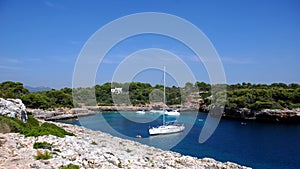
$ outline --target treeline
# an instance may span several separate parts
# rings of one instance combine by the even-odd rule
[[[27,107],[31,108],[50,109],[60,107],[73,107],[72,94],[72,89],[70,88],[65,88],[58,90],[53,89],[48,91],[34,92],[30,92],[24,87],[22,83],[18,82],[5,81],[7,82],[0,83],[0,97],[3,98],[17,98],[21,99],[26,106]]]
[[[6,82],[0,83],[0,97],[5,98],[21,98],[25,105],[30,108],[52,109],[58,107],[76,107],[84,105],[87,106],[93,106],[97,105],[101,106],[106,105],[113,105],[114,101],[121,104],[145,105],[151,102],[162,102],[163,94],[163,85],[158,85],[152,86],[151,84],[138,82],[124,83],[106,83],[102,85],[96,85],[91,88],[78,88],[73,90],[70,88],[63,88],[59,90],[54,90],[35,92],[30,92],[19,82],[12,82],[8,81]],[[294,83],[290,84],[278,83],[274,83],[270,85],[264,84],[241,83],[241,84],[226,85],[227,91],[226,108],[247,108],[257,110],[268,108],[271,109],[293,108],[300,107],[300,85]],[[189,82],[183,87],[172,86],[166,87],[166,100],[168,105],[173,105],[191,101],[191,95],[196,95],[203,99],[205,105],[209,105],[211,97],[211,85],[203,82],[189,83]],[[111,94],[111,88],[122,88],[122,93]],[[74,104],[73,101],[72,93],[73,91],[76,102]],[[93,99],[89,96],[96,96],[96,101]],[[130,102],[126,101],[129,95]]]
[[[226,106],[229,108],[248,108],[253,110],[270,109],[281,109],[286,108],[291,109],[300,107],[300,85],[293,83],[288,85],[283,83],[274,83],[270,85],[262,84],[257,84],[243,83],[241,84],[229,85],[227,89],[227,97]]]
[[[96,85],[92,88],[82,88],[74,89],[74,95],[75,99],[78,103],[75,104],[85,103],[85,105],[90,106],[95,105],[94,100],[89,100],[90,96],[94,94],[96,98],[97,105],[102,106],[110,106],[116,103],[128,105],[130,104],[135,105],[144,105],[150,103],[150,101],[162,102],[163,95],[162,90],[163,92],[163,85],[157,85],[153,87],[148,83],[134,82],[129,83],[106,83],[102,85]],[[173,105],[174,104],[181,104],[181,97],[180,88],[174,86],[172,87],[166,87],[167,104]],[[122,88],[122,93],[112,94],[111,89],[115,88]],[[129,96],[130,103],[127,98]]]

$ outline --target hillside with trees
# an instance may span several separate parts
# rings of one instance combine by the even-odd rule
[[[227,89],[227,99],[226,106],[230,108],[248,108],[253,110],[270,109],[281,109],[286,108],[290,109],[300,107],[300,86],[297,84],[291,84],[287,85],[283,83],[274,83],[270,85],[258,84],[243,83],[241,84],[229,85]]]
[[[101,106],[114,104],[113,98],[119,98],[121,104],[122,99],[129,95],[130,103],[134,105],[142,105],[149,104],[151,101],[162,102],[162,95],[163,85],[158,85],[152,86],[151,84],[138,82],[124,83],[107,83],[100,85],[96,85],[91,88],[79,88],[75,89],[67,88],[63,88],[59,90],[51,89],[53,90],[34,92],[30,92],[19,82],[5,81],[7,82],[0,83],[0,98],[20,98],[26,106],[30,108],[51,109],[61,107],[74,107],[73,103],[72,92],[76,93],[75,97],[78,103],[74,103],[75,107],[80,106],[80,102],[85,103],[85,106],[93,106],[97,105]],[[274,83],[269,85],[265,84],[259,84],[243,83],[241,84],[226,85],[227,91],[226,108],[230,109],[241,108],[247,108],[252,110],[271,109],[291,109],[300,107],[300,85],[294,83],[290,84],[278,83]],[[188,82],[184,87],[170,86],[166,87],[166,95],[167,105],[175,105],[191,101],[191,95],[198,95],[196,102],[197,101],[202,106],[209,106],[213,97],[211,97],[211,85],[203,82],[197,82],[194,84]],[[111,89],[113,88],[122,88],[122,93],[117,94],[112,94]],[[89,100],[89,95],[95,95],[97,104],[94,100]],[[123,104],[130,104],[126,102]],[[116,95],[119,97],[114,97]]]

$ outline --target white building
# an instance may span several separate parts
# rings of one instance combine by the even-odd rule
[[[118,94],[122,93],[122,88],[113,88],[115,89],[111,89],[111,93],[116,94]]]

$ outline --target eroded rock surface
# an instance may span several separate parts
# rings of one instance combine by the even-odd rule
[[[27,121],[27,114],[25,105],[21,102],[23,101],[19,99],[6,99],[0,98],[0,115],[12,117],[14,117],[24,121],[24,122]]]
[[[49,136],[29,137],[26,138],[22,135],[15,133],[0,134],[0,168],[38,168],[42,169],[51,168],[58,168],[62,166],[65,166],[71,163],[80,166],[80,168],[129,168],[133,169],[148,168],[164,168],[168,169],[179,168],[195,168],[199,169],[203,168],[216,169],[222,169],[231,168],[246,169],[247,167],[241,166],[230,162],[222,163],[210,158],[199,159],[194,157],[181,155],[178,153],[168,151],[164,151],[156,148],[141,144],[137,142],[114,137],[108,134],[97,131],[93,131],[82,127],[59,123],[54,123],[73,133],[77,136],[66,136],[65,138],[61,138],[50,135]],[[37,150],[32,147],[35,142],[43,142],[45,141],[52,144],[51,150],[46,150],[52,152],[53,156],[50,160],[37,160],[33,157],[37,154]],[[47,151],[44,149],[37,149],[41,152]]]

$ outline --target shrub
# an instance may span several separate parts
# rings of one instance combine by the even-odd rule
[[[65,135],[75,136],[74,134],[66,131],[62,128],[54,124],[45,122],[40,126],[38,120],[31,116],[28,116],[28,120],[26,124],[20,120],[19,119],[5,116],[0,116],[0,133],[5,133],[14,132],[19,133],[25,135],[25,137],[33,136],[35,137],[45,135],[53,135],[59,137],[65,137]]]
[[[24,123],[20,120],[19,119],[5,116],[0,116],[0,131],[1,133],[14,132],[20,132],[21,130],[25,125],[25,123]],[[1,130],[2,128],[3,130],[3,131]]]
[[[41,127],[50,128],[48,129],[53,129],[53,130],[58,132],[64,135],[75,136],[74,134],[66,131],[62,128],[57,126],[57,125],[50,123],[45,122],[45,123],[42,124]]]
[[[52,148],[52,144],[51,144],[47,142],[35,142],[33,146],[33,148],[38,149],[39,148],[43,149],[47,149],[51,150]]]
[[[52,153],[46,150],[43,154],[41,151],[37,150],[37,154],[38,155],[34,156],[36,160],[46,160],[52,158]]]
[[[118,162],[119,161],[117,165],[119,167],[117,168],[122,168],[122,164],[120,158],[118,158]]]
[[[60,169],[79,169],[79,166],[77,165],[71,164],[66,165],[68,166],[60,167]]]
[[[62,128],[59,127],[54,124],[48,123],[44,123],[40,126],[32,126],[25,128],[22,129],[20,133],[25,135],[25,137],[33,136],[36,137],[44,135],[52,135],[63,138],[66,135],[74,136],[74,134],[66,131]]]
[[[94,145],[98,145],[99,144],[94,141],[90,144]]]
[[[30,115],[29,114],[27,121],[28,122],[24,124],[27,126],[39,126],[39,121]]]

